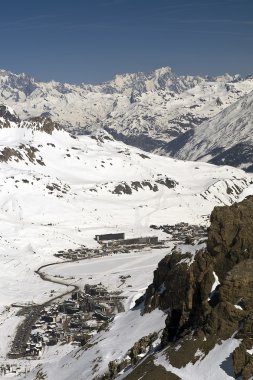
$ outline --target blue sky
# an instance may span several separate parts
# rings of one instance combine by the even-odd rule
[[[246,74],[253,74],[253,0],[69,0],[10,0],[1,2],[0,27],[1,43],[0,68],[7,69],[17,73],[26,72],[42,80],[54,79],[65,82],[82,83],[95,83],[108,80],[118,73],[141,71],[147,72],[162,66],[171,66],[178,74],[202,74],[217,75],[225,72]]]

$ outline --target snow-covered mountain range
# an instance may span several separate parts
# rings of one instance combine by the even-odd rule
[[[216,115],[243,96],[253,90],[253,77],[243,78],[238,75],[231,76],[227,74],[219,77],[195,76],[178,76],[168,66],[147,74],[141,73],[117,75],[112,80],[99,85],[76,85],[52,81],[44,83],[36,80],[25,74],[17,75],[4,70],[0,70],[0,102],[7,104],[15,109],[18,115],[23,119],[35,116],[48,116],[65,127],[73,129],[81,134],[86,133],[99,127],[108,131],[114,138],[149,151],[155,151],[166,152],[164,145],[186,131],[191,131],[198,125]]]
[[[96,250],[100,245],[94,240],[95,234],[111,232],[125,232],[127,237],[154,236],[154,230],[149,226],[184,222],[207,225],[209,216],[214,206],[234,203],[251,183],[253,178],[242,170],[226,166],[219,167],[207,163],[185,162],[145,152],[115,140],[107,133],[100,129],[87,136],[72,135],[55,122],[45,117],[33,117],[22,121],[10,107],[2,105],[0,109],[0,207],[1,229],[0,265],[2,270],[0,296],[0,353],[1,363],[18,362],[32,371],[29,376],[34,380],[40,371],[51,379],[92,379],[96,376],[102,376],[111,360],[126,356],[129,349],[144,335],[161,331],[166,315],[161,311],[157,310],[143,317],[140,309],[132,310],[134,300],[140,296],[151,282],[156,265],[170,249],[170,243],[161,249],[133,251],[126,254],[120,253],[104,258],[95,258],[78,263],[67,263],[48,269],[47,276],[61,278],[61,283],[55,284],[41,279],[35,272],[39,266],[62,260],[53,255],[59,251],[84,247]],[[17,309],[13,304],[33,302],[39,304],[56,295],[64,293],[68,284],[82,287],[86,282],[103,283],[112,291],[120,289],[125,297],[125,312],[119,314],[107,330],[99,332],[92,341],[88,352],[69,344],[46,347],[42,358],[37,360],[21,360],[7,358],[16,328],[25,316],[16,315]],[[131,280],[121,285],[120,275],[131,272]],[[155,235],[166,241],[167,235],[161,230],[157,230]]]

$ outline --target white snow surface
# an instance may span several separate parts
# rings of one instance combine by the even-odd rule
[[[150,229],[150,225],[173,224],[183,221],[193,224],[206,223],[214,205],[231,204],[239,198],[238,190],[247,189],[252,177],[239,169],[228,167],[218,167],[204,163],[184,162],[152,154],[144,155],[142,151],[111,140],[106,136],[73,138],[66,131],[54,129],[51,135],[43,131],[40,122],[13,122],[7,127],[4,119],[0,131],[0,217],[1,221],[0,242],[1,285],[0,290],[0,336],[3,340],[0,345],[0,356],[4,359],[9,348],[10,341],[21,318],[14,316],[14,309],[10,304],[42,303],[54,295],[66,292],[66,286],[43,281],[33,272],[42,265],[59,261],[54,255],[57,251],[82,247],[99,247],[94,238],[95,234],[111,232],[126,232],[126,237],[147,236],[158,234],[159,238],[166,239],[166,235],[160,231]],[[120,286],[119,277],[121,273],[130,273],[131,277],[121,289],[127,297],[125,305],[127,311],[117,316],[110,330],[94,337],[95,345],[88,351],[72,351],[69,345],[59,349],[58,357],[48,350],[42,362],[50,380],[76,378],[91,380],[92,362],[101,355],[102,359],[97,368],[98,372],[102,373],[111,359],[122,357],[126,352],[141,336],[163,328],[165,316],[158,310],[142,317],[139,310],[130,310],[137,296],[143,293],[152,279],[152,273],[160,259],[171,250],[169,246],[164,250],[133,252],[128,255],[119,254],[83,262],[58,265],[46,270],[49,275],[62,275],[69,285],[69,277],[74,277],[71,282],[83,285],[89,275],[95,283],[100,279],[109,288]],[[114,194],[113,189],[124,181],[131,189],[131,194]],[[170,189],[159,181],[167,178],[174,181],[175,186]],[[132,181],[147,182],[151,185],[136,189],[132,185]],[[156,191],[150,190],[156,184]],[[28,365],[39,364],[35,361]],[[227,192],[228,186],[233,190]]]
[[[240,344],[240,340],[231,337],[231,338],[215,346],[204,358],[202,356],[195,364],[189,363],[184,367],[180,368],[173,367],[162,353],[157,355],[155,362],[155,364],[163,366],[166,370],[171,372],[178,376],[182,380],[204,380],[223,380],[234,379],[234,376],[231,371],[232,367],[232,359],[230,355],[234,350]]]
[[[100,281],[110,291],[121,291],[126,300],[124,304],[126,310],[131,309],[135,304],[135,300],[145,293],[146,287],[153,281],[153,272],[156,268],[158,262],[170,251],[170,246],[162,249],[144,249],[140,251],[136,250],[126,254],[114,254],[93,259],[53,266],[48,267],[44,272],[50,277],[60,276],[59,278],[64,279],[68,282],[68,278],[73,283],[81,288],[86,284],[98,284]],[[123,275],[130,275],[131,277],[126,279],[124,284],[119,278]]]
[[[215,290],[218,285],[220,285],[220,282],[218,277],[216,273],[214,271],[213,273],[215,280],[212,286],[211,291],[212,292]]]

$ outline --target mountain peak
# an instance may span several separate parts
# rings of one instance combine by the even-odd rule
[[[217,78],[213,77],[186,75],[177,75],[170,66],[165,66],[146,73],[142,72],[121,74],[117,75],[110,81],[95,85],[83,85],[63,84],[56,81],[40,82],[25,74],[13,74],[4,70],[0,71],[0,101],[14,108],[23,120],[36,116],[49,116],[53,120],[81,134],[92,132],[93,127],[103,128],[115,138],[148,151],[164,151],[164,146],[181,134],[192,130],[203,122],[213,117],[220,112],[253,89],[253,79],[244,79],[226,74]]]
[[[149,74],[156,74],[154,75],[160,76],[168,74],[174,74],[174,73],[173,69],[169,66],[163,66],[163,67],[156,69],[150,72],[152,73]]]

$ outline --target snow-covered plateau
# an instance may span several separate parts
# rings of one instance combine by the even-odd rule
[[[210,214],[215,205],[233,204],[252,183],[252,176],[239,169],[199,162],[185,162],[144,152],[113,139],[108,133],[99,131],[87,136],[73,136],[49,119],[41,117],[22,122],[10,107],[0,106],[0,216],[1,220],[0,243],[1,286],[0,291],[0,366],[11,362],[32,371],[23,378],[56,380],[79,379],[91,380],[105,372],[110,361],[126,357],[128,350],[142,337],[155,332],[160,333],[164,326],[165,314],[158,309],[142,316],[141,307],[133,309],[134,301],[145,292],[146,287],[152,282],[153,274],[158,262],[173,249],[169,237],[161,230],[153,230],[150,225],[171,225],[182,222],[207,225]],[[16,312],[22,305],[41,304],[76,287],[82,288],[87,282],[91,284],[101,283],[110,291],[122,290],[125,311],[117,314],[106,330],[102,330],[92,338],[87,347],[76,347],[69,343],[46,348],[41,358],[33,360],[7,358],[18,325],[24,320],[24,316],[17,316]],[[159,248],[136,249],[125,253],[113,253],[100,257],[95,257],[84,260],[59,264],[63,259],[55,256],[59,251],[74,250],[79,248],[96,249],[101,247],[94,238],[96,234],[110,233],[124,232],[127,238],[155,235],[166,243]],[[40,267],[51,263],[59,263],[43,269],[43,273],[49,279],[59,279],[58,284],[43,280],[35,271]],[[226,353],[233,341],[224,343]],[[130,274],[129,278],[122,282],[120,276]],[[45,84],[39,84],[35,91],[40,92]],[[105,97],[112,98],[114,94],[104,94]],[[20,112],[21,103],[16,102],[17,107]],[[91,95],[95,97],[99,94],[94,91]],[[216,86],[224,85],[217,80]],[[217,349],[213,355],[220,355]],[[162,356],[156,360],[162,363]],[[248,85],[238,82],[241,87]],[[76,106],[83,109],[77,101]],[[2,72],[2,79],[7,76]],[[31,110],[34,103],[31,99]]]

